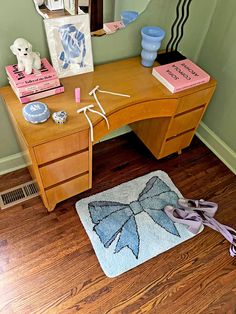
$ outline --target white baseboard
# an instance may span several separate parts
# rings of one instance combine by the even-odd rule
[[[22,152],[20,153],[15,154],[2,158],[0,158],[0,175],[1,175],[17,170],[28,166],[24,158],[24,154]],[[125,126],[121,128],[114,131],[110,133],[106,136],[99,141],[104,141],[121,135],[127,133],[131,131],[131,129],[129,126]]]
[[[204,122],[201,122],[197,130],[196,134],[201,141],[224,163],[235,175],[236,173],[236,153],[223,141],[210,129],[208,128]],[[127,133],[131,131],[131,129],[129,126],[125,126],[113,132],[112,132],[100,140],[104,141],[118,136]]]
[[[111,132],[106,136],[102,138],[99,142],[105,141],[116,137],[129,132],[132,131],[130,127],[127,125],[124,126],[116,130]]]
[[[0,175],[1,175],[20,169],[26,167],[27,165],[24,158],[24,154],[22,153],[18,153],[2,158],[0,158]]]
[[[230,169],[236,175],[236,153],[223,141],[210,129],[202,121],[197,130],[196,134],[201,141]],[[0,175],[2,175],[22,168],[27,167],[27,163],[25,162],[23,153],[16,153],[18,154],[11,155],[7,157],[0,158]],[[105,137],[100,141],[104,141],[126,133],[130,132],[131,130],[128,125],[124,127],[119,129],[111,133]]]
[[[210,129],[208,128],[204,122],[201,122],[197,130],[196,134],[201,141],[223,162],[235,175],[236,173],[236,152],[235,152],[222,140]]]

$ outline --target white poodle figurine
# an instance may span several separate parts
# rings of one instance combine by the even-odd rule
[[[18,63],[18,70],[21,71],[25,71],[26,74],[31,74],[33,69],[38,70],[41,68],[41,64],[40,55],[38,52],[32,52],[32,45],[26,40],[22,38],[17,38],[14,42],[12,46],[10,48],[14,55],[16,55]]]

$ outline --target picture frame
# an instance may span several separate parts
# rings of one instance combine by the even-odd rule
[[[94,71],[91,39],[89,14],[79,14],[81,15],[67,16],[58,18],[44,19],[44,22],[48,45],[52,64],[57,73],[59,78],[62,78]]]
[[[48,9],[52,11],[56,10],[60,10],[64,9],[64,5],[63,0],[45,0],[45,5]]]
[[[64,8],[69,14],[74,15],[78,14],[78,0],[64,0]]]

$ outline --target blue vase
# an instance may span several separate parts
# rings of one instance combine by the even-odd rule
[[[135,11],[122,11],[120,15],[121,19],[125,26],[126,26],[130,23],[134,21],[138,17],[139,13]]]
[[[161,45],[161,41],[162,41],[165,35],[165,31],[162,28],[153,26],[146,26],[141,29],[142,40],[141,45],[143,49],[142,50],[141,54],[142,60],[141,62],[143,66],[147,67],[151,67],[153,64],[157,56],[157,52]]]

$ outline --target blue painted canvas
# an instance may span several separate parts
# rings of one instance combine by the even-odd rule
[[[70,64],[77,64],[82,68],[86,66],[84,61],[86,56],[86,51],[85,34],[78,29],[75,25],[71,24],[66,24],[59,27],[59,31],[62,49],[63,50],[59,52],[59,59],[61,60],[63,69],[67,69]],[[79,62],[78,60],[79,57]]]
[[[194,236],[193,234],[188,231],[184,225],[173,223],[165,213],[163,208],[167,205],[177,206],[177,201],[182,195],[165,172],[161,171],[157,171],[122,184],[111,189],[81,200],[76,203],[76,210],[87,233],[90,239],[101,266],[103,270],[108,277],[114,277],[132,268]]]
[[[70,15],[58,18],[48,19],[44,19],[45,28],[47,37],[52,64],[60,79],[61,78],[90,72],[94,70],[91,40],[90,25],[90,19],[89,14],[73,15]]]

